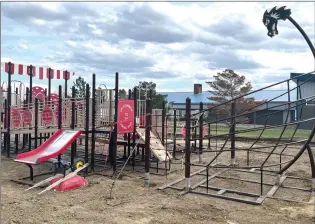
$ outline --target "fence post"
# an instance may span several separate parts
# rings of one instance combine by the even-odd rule
[[[71,113],[71,129],[74,129],[75,127],[75,121],[76,123],[75,114],[75,88],[73,85],[72,90],[72,96]],[[74,159],[76,155],[76,141],[74,141],[71,145],[71,166],[75,165],[74,164]]]
[[[161,127],[162,125],[162,129],[161,131],[162,135],[161,140],[162,138],[162,144],[165,145],[165,136],[164,138],[165,134],[165,102],[163,99],[162,108],[162,123]]]
[[[133,96],[134,102],[134,126],[132,143],[133,147],[132,158],[132,166],[134,170],[135,164],[135,159],[136,155],[134,147],[135,148],[136,146],[136,136],[137,122],[136,124],[137,118],[136,120],[138,112],[137,107],[138,106],[137,103],[137,90],[138,89],[134,88],[134,92]]]
[[[150,175],[149,171],[150,165],[150,140],[151,122],[151,112],[152,114],[151,105],[151,101],[152,100],[148,99],[146,101],[146,105],[145,124],[145,187],[150,187]]]
[[[34,145],[35,149],[37,148],[38,140],[38,117],[39,107],[38,107],[39,105],[38,98],[35,98],[35,113],[34,120],[35,118],[34,125]]]
[[[117,131],[118,111],[118,107],[119,89],[119,74],[117,71],[115,74],[115,105],[114,122],[114,129],[112,133],[112,159],[113,173],[116,173],[117,165]]]
[[[231,126],[230,130],[231,146],[231,165],[234,166],[235,164],[235,129],[236,123],[235,119],[236,109],[236,104],[235,99],[232,103],[231,108]]]
[[[175,158],[176,154],[176,142],[177,126],[177,122],[176,109],[174,109],[174,120],[173,135],[173,158]]]
[[[95,138],[96,126],[95,122],[96,118],[96,76],[93,72],[92,79],[92,92],[91,90],[92,96],[92,117],[91,121],[92,125],[91,142],[91,170],[94,171],[95,155]]]
[[[130,142],[131,144],[130,139],[131,141],[130,137],[131,139],[131,134],[129,133],[127,134],[127,138],[128,144],[127,142],[128,152],[127,156],[128,154],[127,158],[128,157],[130,156],[131,148]],[[131,89],[129,89],[128,94],[128,99],[131,100],[132,98],[132,94]],[[135,108],[134,109],[135,111]]]
[[[199,163],[203,163],[203,104],[204,103],[200,102],[200,106],[199,110],[201,113],[199,120]]]
[[[85,112],[85,158],[84,160],[85,164],[89,162],[89,150],[88,146],[89,140],[89,108],[90,88],[89,84],[86,84],[85,107],[86,105]],[[87,172],[87,169],[86,170]]]
[[[62,129],[62,120],[63,116],[62,115],[63,108],[62,107],[62,87],[63,86],[59,85],[58,94],[59,92],[58,107],[58,129]],[[58,155],[58,166],[60,169],[61,165],[61,155]]]
[[[5,112],[7,111],[7,125],[6,123],[7,130],[7,134],[6,132],[7,138],[7,143],[6,147],[7,149],[7,157],[10,157],[10,143],[11,139],[10,135],[11,123],[11,88],[11,75],[13,74],[12,71],[12,64],[10,61],[8,64],[8,80],[7,97],[7,108],[4,109],[6,109]]]
[[[185,190],[188,191],[190,190],[190,144],[191,132],[190,128],[191,124],[191,100],[188,96],[188,98],[186,98],[186,130],[185,149]]]

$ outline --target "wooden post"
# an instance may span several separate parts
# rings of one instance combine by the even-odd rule
[[[237,102],[233,101],[231,107],[231,127],[230,131],[231,145],[231,165],[235,166],[235,129],[236,123],[235,119],[236,109],[236,103]]]
[[[190,125],[191,127],[191,100],[188,96],[188,98],[186,98],[186,129],[185,148],[185,190],[188,191],[190,190],[190,146],[191,130]]]
[[[151,123],[151,111],[152,113],[151,106],[151,101],[152,100],[148,99],[146,101],[146,105],[145,124],[145,187],[150,187],[150,176],[149,172],[150,164],[150,141]]]
[[[203,163],[203,104],[204,103],[200,102],[200,106],[199,111],[201,114],[199,120],[199,163]]]
[[[173,156],[175,159],[176,155],[176,143],[177,127],[177,122],[176,109],[174,109],[174,120],[173,135]]]

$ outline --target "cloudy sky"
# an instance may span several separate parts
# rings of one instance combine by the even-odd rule
[[[196,3],[192,2],[182,3],[81,3],[77,2],[69,3],[58,2],[48,3],[33,3],[1,2],[1,61],[10,61],[14,62],[74,71],[77,76],[81,76],[90,82],[92,73],[97,73],[97,84],[104,84],[109,87],[114,87],[114,72],[120,72],[120,88],[131,88],[140,81],[152,81],[156,83],[159,91],[192,91],[193,83],[202,83],[207,90],[206,81],[210,81],[216,73],[227,68],[233,69],[251,81],[255,89],[289,77],[290,72],[309,72],[314,70],[314,59],[304,39],[295,27],[288,21],[280,21],[278,25],[279,35],[273,38],[267,37],[267,30],[262,22],[262,16],[265,10],[277,6],[287,5],[292,11],[292,16],[304,29],[314,43],[315,39],[315,3],[280,3],[270,2],[260,3],[254,2],[248,3]],[[34,82],[42,86],[47,86],[47,80],[41,81],[34,78]],[[14,77],[28,84],[26,77],[16,76]],[[53,80],[54,88],[62,82]],[[71,77],[71,84],[75,77]],[[1,72],[3,80],[5,75]]]

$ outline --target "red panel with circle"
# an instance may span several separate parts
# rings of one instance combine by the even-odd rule
[[[22,111],[22,120],[25,125],[31,125],[32,123],[32,114],[30,110],[26,110]]]
[[[43,108],[42,115],[42,119],[45,125],[51,124],[52,123],[53,115],[53,110],[50,108],[46,106],[46,107]]]
[[[37,98],[42,102],[44,101],[45,97],[45,90],[41,87],[37,86],[33,86],[35,87],[32,87],[32,96],[33,98]]]
[[[19,110],[14,108],[12,108],[11,111],[11,124],[13,128],[19,128],[21,124],[21,114]]]
[[[50,95],[50,99],[47,100],[49,101],[53,101],[51,102],[55,105],[58,105],[59,101],[59,95],[55,93],[53,93]]]

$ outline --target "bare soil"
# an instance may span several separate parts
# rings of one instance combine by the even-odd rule
[[[17,184],[11,181],[10,178],[19,178],[28,175],[28,169],[25,165],[16,163],[9,159],[2,157],[1,170],[2,179],[1,204],[1,224],[21,223],[26,224],[49,223],[115,223],[119,224],[172,223],[204,223],[233,224],[264,223],[269,224],[278,223],[311,224],[315,223],[315,205],[291,202],[273,199],[266,199],[262,205],[250,205],[217,198],[191,194],[187,194],[183,196],[178,195],[179,191],[169,189],[161,191],[158,187],[184,176],[184,171],[181,167],[180,160],[176,160],[173,165],[173,169],[178,169],[167,176],[151,175],[150,180],[151,188],[145,188],[143,179],[144,173],[124,171],[122,177],[115,182],[112,193],[112,198],[110,198],[110,189],[113,184],[113,178],[94,175],[86,177],[90,185],[83,188],[63,193],[51,191],[38,195],[42,189],[35,189],[25,192],[26,186]],[[211,184],[259,194],[259,184],[249,185],[241,181],[230,182],[225,179],[214,179]],[[311,178],[308,155],[304,154],[301,158],[287,173],[291,175],[295,174],[302,177]],[[295,199],[308,200],[307,195],[284,189],[278,192],[280,197]],[[250,173],[240,173],[233,170],[223,175],[260,181],[258,177]],[[311,186],[311,182],[289,179],[283,186],[287,185],[307,188]],[[251,165],[261,162],[261,158],[267,155],[250,153]],[[239,165],[246,165],[246,153],[241,151],[236,154]],[[43,164],[36,167],[35,173],[49,170],[52,166]],[[223,163],[229,163],[229,151],[217,160]],[[300,147],[296,146],[288,149],[289,154],[295,154]],[[206,153],[204,157],[205,163],[213,157],[214,153]],[[265,177],[266,182],[274,183],[274,178]],[[276,157],[271,159],[271,163],[278,162],[280,158]],[[238,147],[246,147],[246,143],[242,144],[238,143]],[[191,160],[198,160],[195,154]],[[267,192],[269,188],[266,186],[263,192]],[[195,167],[192,172],[201,168]]]

